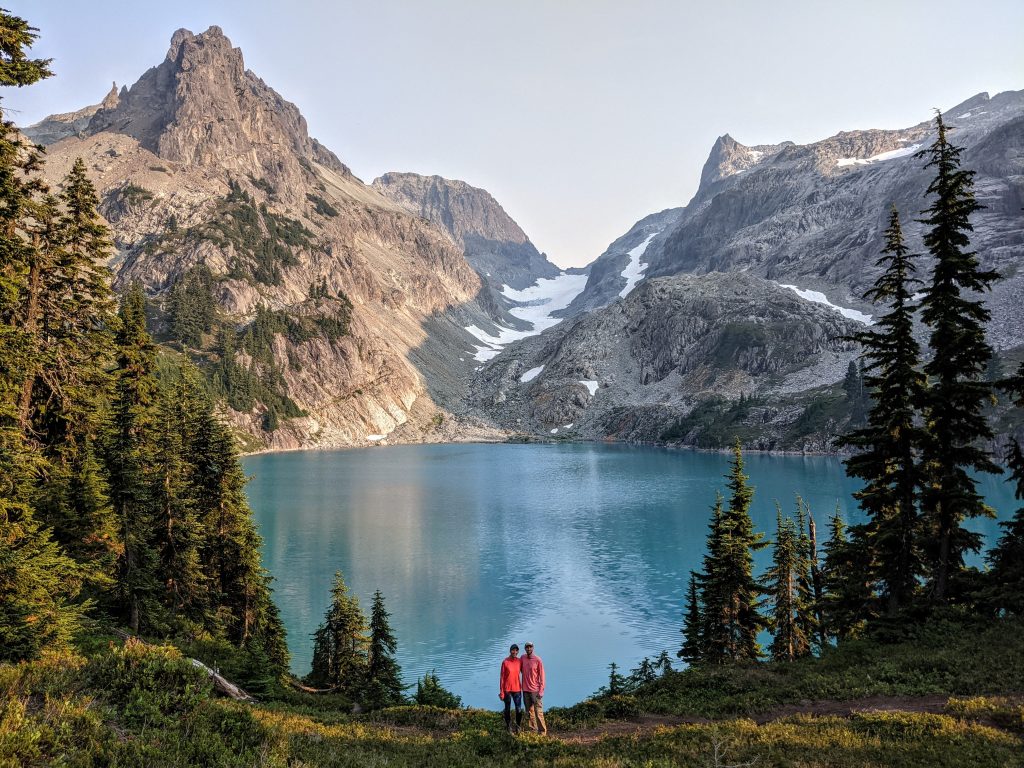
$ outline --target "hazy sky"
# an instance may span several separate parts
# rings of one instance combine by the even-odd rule
[[[742,143],[809,142],[847,129],[904,127],[928,118],[933,107],[948,108],[978,92],[1024,89],[1024,0],[842,2],[773,0],[685,2],[574,0],[442,0],[290,0],[175,0],[171,2],[104,0],[4,0],[3,5],[41,29],[34,55],[55,58],[55,79],[4,95],[4,107],[20,125],[99,101],[114,82],[129,85],[164,58],[172,32],[181,26],[199,32],[216,23],[244,53],[246,66],[301,109],[315,135],[367,182],[388,170],[409,171],[463,179],[490,191],[540,248],[561,266],[586,264],[643,215],[689,201],[715,137],[727,132]]]

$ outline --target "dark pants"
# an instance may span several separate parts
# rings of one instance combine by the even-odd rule
[[[504,699],[504,710],[503,717],[507,728],[511,723],[511,706],[514,700],[516,712],[516,724],[517,728],[521,724],[523,712],[522,703],[522,693],[518,691],[513,692],[506,692]]]

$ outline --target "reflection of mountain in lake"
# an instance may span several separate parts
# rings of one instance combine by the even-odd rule
[[[610,660],[627,669],[644,656],[678,649],[683,595],[690,568],[699,568],[714,491],[723,489],[728,456],[616,445],[568,444],[563,445],[433,445],[330,452],[268,454],[245,459],[246,471],[256,474],[248,489],[264,538],[266,564],[276,578],[275,588],[297,673],[308,672],[313,631],[322,619],[333,571],[339,567],[366,609],[376,588],[384,592],[399,642],[399,656],[408,683],[431,669],[469,705],[492,706],[498,664],[511,642],[533,641],[549,669],[551,705],[579,701],[605,682]],[[747,468],[756,490],[752,516],[759,531],[774,532],[776,498],[788,512],[798,491],[810,503],[822,532],[838,501],[849,517],[853,486],[835,458],[748,455]],[[996,478],[985,478],[980,487],[1004,519],[1016,508],[1007,485]],[[992,541],[997,521],[982,521],[979,526]],[[765,569],[770,552],[758,552],[758,569]]]

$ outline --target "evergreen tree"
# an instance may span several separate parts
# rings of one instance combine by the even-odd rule
[[[816,554],[809,535],[811,511],[805,501],[797,494],[796,499],[796,517],[794,537],[796,560],[794,566],[794,618],[800,634],[806,639],[807,649],[800,649],[800,656],[810,652],[810,646],[819,633],[820,627],[815,608],[815,595],[814,572],[817,566]]]
[[[996,546],[989,554],[988,559],[991,569],[989,576],[995,598],[995,607],[1000,611],[1020,616],[1024,614],[1024,507],[1020,507],[1010,520],[1001,522],[1003,533]],[[1007,465],[1010,472],[1009,482],[1014,483],[1016,499],[1024,499],[1024,450],[1017,439],[1013,437],[1007,447],[1006,456]],[[1009,394],[1016,407],[1024,409],[1024,363],[1022,363],[1015,374],[1000,382],[999,386]]]
[[[963,528],[963,520],[991,515],[970,472],[999,472],[982,444],[993,436],[982,411],[991,394],[991,387],[984,379],[985,367],[993,353],[985,338],[985,326],[991,315],[977,295],[989,290],[999,273],[982,270],[976,253],[969,251],[970,215],[979,209],[973,193],[973,171],[960,169],[962,149],[947,141],[948,130],[940,113],[936,118],[937,139],[918,155],[928,157],[926,168],[935,168],[935,176],[926,193],[934,197],[921,222],[928,227],[923,242],[934,259],[931,283],[925,287],[921,318],[930,330],[929,342],[933,355],[924,368],[931,384],[924,397],[928,438],[923,445],[923,463],[926,477],[922,498],[922,510],[928,530],[928,554],[932,569],[931,589],[936,600],[946,600],[951,580],[962,570],[964,554],[980,549],[980,535]]]
[[[611,662],[609,666],[610,671],[608,684],[604,691],[608,696],[620,695],[625,693],[627,684],[624,676],[618,672],[618,666],[615,662]]]
[[[657,658],[655,662],[655,669],[659,671],[661,676],[663,677],[674,671],[673,669],[671,660],[667,651],[662,650]]]
[[[110,473],[110,498],[119,529],[121,550],[117,566],[116,612],[124,618],[133,632],[164,629],[159,600],[161,590],[158,577],[159,555],[154,543],[155,523],[152,481],[154,413],[157,391],[155,374],[155,348],[146,329],[145,299],[141,287],[134,285],[125,296],[120,311],[116,341],[117,367],[107,465]]]
[[[417,680],[414,700],[417,705],[438,707],[448,709],[459,709],[462,705],[461,698],[446,689],[441,683],[435,671],[431,671],[422,678]]]
[[[636,690],[655,681],[658,676],[656,663],[652,662],[648,657],[644,657],[637,667],[631,671],[627,681],[627,686],[629,690]]]
[[[872,550],[872,560],[879,568],[871,577],[878,582],[890,616],[909,606],[923,570],[920,552],[921,531],[916,498],[923,481],[917,456],[925,435],[916,420],[917,405],[925,396],[924,376],[920,372],[920,349],[913,335],[913,288],[916,284],[914,258],[905,244],[897,210],[891,210],[884,249],[876,264],[885,269],[864,298],[891,307],[873,329],[856,334],[853,338],[863,346],[868,384],[874,395],[867,426],[846,436],[842,442],[859,450],[845,462],[849,476],[864,479],[864,487],[853,494],[869,518],[865,533]]]
[[[312,684],[332,688],[350,695],[357,695],[366,676],[368,639],[365,634],[366,622],[356,597],[351,595],[340,571],[336,571],[331,592],[331,603],[325,614],[324,622],[314,633],[314,643],[312,669],[308,678]]]
[[[756,660],[762,655],[757,635],[767,625],[758,609],[763,591],[753,575],[753,552],[765,546],[762,535],[755,533],[749,512],[753,491],[744,472],[741,446],[737,438],[727,485],[730,493],[728,507],[715,515],[718,519],[713,521],[702,581],[705,660],[712,663],[735,661]]]
[[[857,636],[861,632],[866,621],[874,616],[875,597],[872,588],[870,553],[863,540],[863,527],[854,528],[852,541],[838,508],[830,520],[830,537],[823,547],[824,561],[822,572],[823,596],[820,612],[829,635],[840,641]]]
[[[40,488],[36,503],[41,519],[51,527],[58,542],[83,565],[93,593],[107,592],[112,582],[117,548],[117,524],[107,495],[106,478],[97,453],[103,427],[100,404],[105,399],[111,382],[108,372],[113,354],[114,305],[108,282],[109,272],[101,265],[113,251],[108,231],[99,218],[96,190],[86,176],[84,163],[78,158],[63,183],[59,199],[45,201],[47,223],[38,250],[49,255],[35,260],[34,304],[39,314],[33,338],[40,366],[24,382],[20,412],[49,463],[46,481]],[[64,211],[56,218],[56,207],[59,201]]]
[[[702,633],[705,623],[701,611],[697,582],[697,575],[691,572],[688,587],[683,629],[684,643],[676,655],[691,665],[701,662],[704,651]]]
[[[37,477],[47,469],[37,446],[29,442],[19,408],[25,380],[34,374],[37,351],[23,323],[31,261],[35,258],[36,245],[27,232],[36,222],[29,220],[43,186],[37,176],[42,156],[34,147],[25,144],[18,130],[0,114],[0,662],[34,658],[44,647],[62,644],[77,631],[81,615],[88,606],[77,601],[82,581],[80,569],[54,544],[49,531],[36,520],[32,506]],[[29,59],[25,53],[38,36],[25,20],[0,10],[0,86],[26,86],[50,76],[49,60]]]
[[[196,508],[197,502],[190,483],[192,475],[189,457],[193,445],[195,429],[194,415],[201,410],[201,397],[192,371],[182,366],[173,381],[161,382],[155,419],[156,443],[154,461],[154,519],[164,604],[174,618],[200,626],[209,625],[207,580],[202,565],[203,532]]]
[[[772,659],[778,661],[791,661],[809,653],[809,640],[798,618],[799,591],[797,580],[800,565],[799,538],[795,524],[791,518],[783,517],[781,508],[777,506],[777,529],[772,561],[772,566],[766,574],[767,587],[771,608],[769,624],[773,632],[773,639],[769,649]]]
[[[383,597],[378,589],[374,595],[371,611],[366,690],[366,702],[372,709],[399,705],[405,701],[400,667],[394,656],[397,648],[397,643],[389,623],[389,614],[386,610]]]

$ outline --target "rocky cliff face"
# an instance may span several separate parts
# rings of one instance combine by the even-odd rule
[[[488,435],[473,424],[454,424],[444,403],[462,393],[471,364],[459,360],[473,346],[464,326],[487,318],[477,301],[482,283],[448,234],[359,182],[335,156],[310,137],[297,109],[245,68],[241,54],[215,26],[199,36],[184,30],[175,33],[165,60],[128,89],[96,108],[85,127],[49,146],[47,174],[59,180],[78,156],[83,157],[102,197],[102,210],[113,230],[118,253],[113,265],[116,287],[140,281],[169,324],[168,306],[177,287],[202,264],[212,272],[212,294],[225,327],[244,339],[258,311],[265,314],[248,347],[226,351],[215,329],[205,328],[200,340],[184,345],[201,364],[253,378],[258,393],[251,408],[231,411],[229,417],[260,446],[279,448],[365,444],[401,434],[403,440],[434,440],[457,434]],[[286,402],[279,425],[270,401]]]
[[[463,249],[469,263],[499,292],[503,284],[521,290],[531,285],[539,278],[550,278],[560,273],[559,269],[539,252],[519,226],[487,191],[457,180],[449,180],[441,177],[391,172],[374,180],[372,187],[401,207],[443,228]]]
[[[700,189],[673,226],[648,248],[649,276],[741,270],[781,283],[824,292],[833,303],[872,312],[860,297],[878,275],[874,263],[883,244],[882,237],[890,207],[895,204],[903,215],[904,228],[912,244],[918,244],[921,227],[914,220],[927,203],[924,196],[931,173],[914,153],[935,139],[930,121],[906,129],[849,131],[803,147],[790,143],[745,147],[727,135],[717,140],[702,174]],[[983,93],[947,111],[944,119],[953,127],[952,140],[965,148],[963,166],[976,171],[976,194],[984,209],[974,216],[972,243],[987,267],[999,270],[1006,278],[995,287],[989,303],[994,314],[989,333],[996,346],[1009,347],[1024,343],[1024,322],[1019,311],[1024,292],[1024,219],[1021,215],[1024,187],[1024,90],[991,97]]]
[[[715,273],[701,276],[680,276],[645,280],[624,299],[602,309],[582,315],[507,350],[482,371],[476,385],[476,405],[507,429],[545,436],[658,440],[702,401],[750,399],[764,406],[755,417],[763,428],[757,435],[760,447],[823,450],[830,447],[828,429],[808,443],[808,433],[784,437],[808,406],[793,396],[841,379],[857,350],[842,338],[859,326],[833,310],[806,301],[768,281],[747,275]]]

